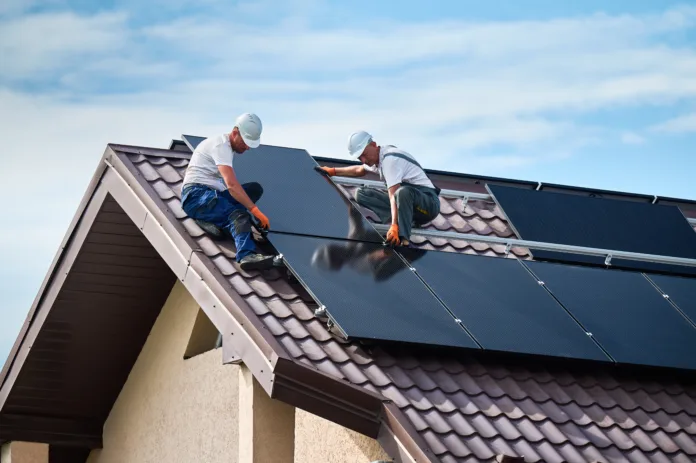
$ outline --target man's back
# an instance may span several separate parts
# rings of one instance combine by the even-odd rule
[[[224,134],[208,138],[200,143],[196,148],[193,153],[184,177],[184,185],[191,183],[203,184],[211,187],[219,191],[223,191],[227,189],[225,182],[218,168],[218,165],[224,165],[233,166],[234,151],[232,150],[229,139],[229,134]]]

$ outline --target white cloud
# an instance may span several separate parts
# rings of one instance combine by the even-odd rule
[[[651,130],[658,132],[675,133],[692,132],[696,132],[696,112],[694,113],[686,114],[669,120],[651,127]]]
[[[645,143],[645,138],[637,133],[631,132],[625,132],[621,134],[621,141],[625,144],[629,144],[633,145]]]
[[[0,69],[0,77],[15,79],[22,79],[30,76],[42,77],[36,73],[46,72],[60,66],[83,66],[86,60],[96,54],[115,50],[125,43],[127,32],[125,28],[126,15],[122,13],[107,13],[90,16],[83,16],[70,12],[35,14],[17,17],[4,21],[0,21],[0,54],[3,58],[3,65]]]

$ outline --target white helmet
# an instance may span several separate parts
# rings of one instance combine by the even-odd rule
[[[260,144],[260,138],[262,131],[262,123],[260,119],[256,114],[250,113],[244,113],[237,118],[235,122],[235,127],[237,127],[244,142],[249,148],[257,148]]]
[[[349,138],[348,145],[348,149],[350,156],[356,159],[360,157],[362,153],[365,148],[372,140],[372,136],[368,133],[364,131],[359,131],[352,134]]]

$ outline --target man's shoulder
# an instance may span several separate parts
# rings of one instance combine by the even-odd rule
[[[219,135],[207,138],[198,145],[194,151],[194,153],[199,152],[211,153],[211,152],[219,149],[226,144],[227,139],[228,135],[226,134]]]

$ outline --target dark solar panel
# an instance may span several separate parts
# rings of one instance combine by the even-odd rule
[[[269,233],[269,240],[284,257],[287,263],[302,283],[327,310],[338,326],[350,337],[472,348],[479,348],[476,344],[418,278],[392,249],[378,244],[274,233]]]
[[[650,274],[647,275],[662,292],[667,295],[672,302],[694,323],[696,323],[696,279],[674,276]]]
[[[420,251],[416,255],[412,249],[400,251],[444,303],[463,323],[484,349],[492,350],[581,359],[611,361],[571,317],[517,260],[432,251]]]
[[[263,145],[234,157],[234,167],[237,178],[240,182],[259,182],[264,190],[262,198],[257,202],[260,210],[269,218],[271,230],[288,233],[376,242],[383,242],[382,238],[370,223],[360,212],[333,184],[330,180],[313,169],[317,164],[305,150]]]
[[[182,139],[187,146],[188,146],[191,151],[194,151],[197,146],[203,141],[207,138],[203,137],[188,135],[182,135]]]
[[[633,272],[549,263],[524,262],[545,284],[550,291],[575,317],[618,363],[696,369],[696,330],[662,296],[639,272]]]
[[[502,209],[521,239],[605,249],[696,259],[696,234],[677,206],[670,206],[554,192],[541,191],[496,185],[487,185],[488,189]],[[696,274],[696,268],[669,264],[658,264],[613,258],[610,265],[617,267],[689,274]],[[552,251],[531,250],[536,260],[554,260],[603,265],[605,258]]]

